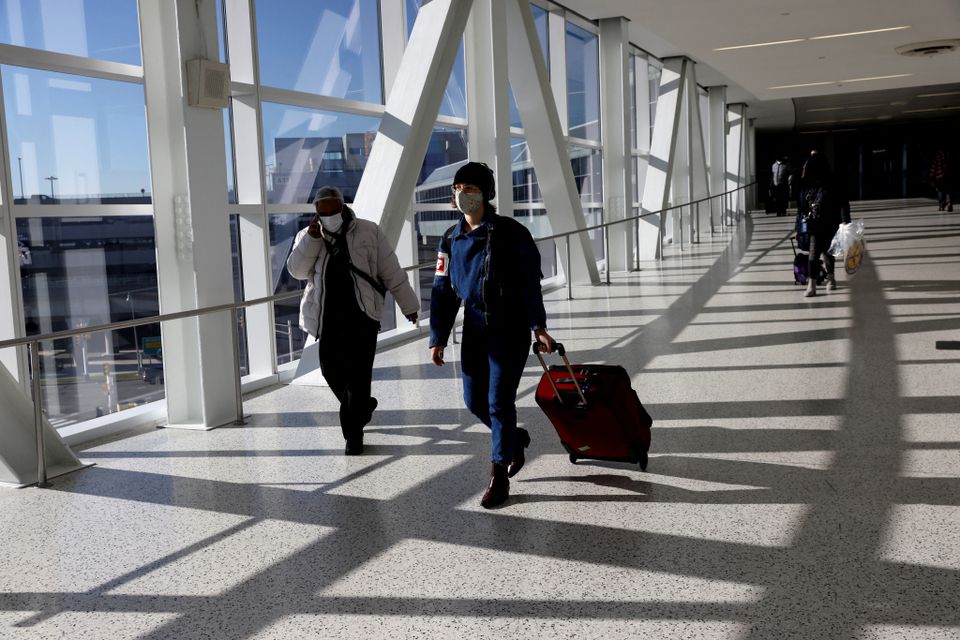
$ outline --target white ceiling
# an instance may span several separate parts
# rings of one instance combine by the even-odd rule
[[[728,84],[728,100],[747,102],[762,128],[793,127],[793,98],[836,95],[910,87],[927,87],[960,81],[960,51],[929,58],[898,56],[895,47],[914,42],[960,38],[960,0],[686,0],[563,0],[563,4],[590,19],[623,16],[630,20],[631,41],[658,57],[686,55],[697,61],[698,83],[705,85]],[[821,40],[805,40],[816,36],[901,26],[911,27],[903,30]],[[715,48],[800,38],[806,39],[795,43],[718,52]],[[910,74],[903,77],[867,81],[836,83],[844,79]],[[769,87],[819,82],[833,82],[828,85],[775,89]]]

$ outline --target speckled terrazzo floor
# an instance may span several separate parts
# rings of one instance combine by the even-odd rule
[[[0,638],[188,639],[373,638],[960,639],[960,352],[934,350],[936,340],[960,340],[960,214],[940,214],[928,202],[864,203],[856,215],[868,223],[869,257],[862,271],[835,291],[807,301],[792,283],[788,219],[756,215],[738,229],[634,274],[614,275],[611,287],[576,288],[574,302],[556,291],[547,303],[551,327],[577,360],[625,364],[656,422],[648,474],[622,464],[570,464],[530,395],[539,373],[532,359],[521,387],[520,416],[534,436],[526,467],[511,485],[513,497],[504,508],[487,512],[477,506],[488,469],[489,436],[462,407],[455,362],[440,370],[428,364],[423,340],[379,354],[374,387],[381,407],[368,431],[366,456],[344,459],[331,393],[325,389],[289,385],[248,399],[251,425],[202,433],[162,429],[89,448],[80,455],[98,466],[59,480],[50,490],[0,491]]]

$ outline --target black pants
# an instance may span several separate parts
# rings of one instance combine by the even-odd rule
[[[785,184],[781,185],[772,185],[770,189],[772,203],[774,212],[779,216],[786,216],[789,202],[789,187]]]
[[[345,440],[361,437],[364,426],[370,421],[372,411],[371,392],[372,370],[380,324],[365,317],[352,326],[349,332],[324,332],[319,345],[321,372],[340,403],[340,423]]]
[[[823,254],[823,262],[827,276],[833,277],[835,270],[835,257],[827,253],[835,233],[830,231],[823,231],[811,234],[810,238],[809,259],[809,277],[812,282],[818,282],[820,278],[819,268],[820,264],[820,255]]]

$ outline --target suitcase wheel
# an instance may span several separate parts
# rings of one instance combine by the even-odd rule
[[[641,471],[646,471],[648,464],[648,454],[645,452],[640,455],[639,466]]]
[[[574,454],[572,453],[570,454],[569,455],[569,460],[571,464],[576,464],[579,458]]]

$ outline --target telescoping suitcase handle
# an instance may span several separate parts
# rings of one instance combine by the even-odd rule
[[[587,406],[587,401],[579,382],[566,355],[565,349],[562,343],[556,342],[555,349],[562,359],[567,369],[576,388],[583,406]],[[564,403],[558,388],[550,373],[549,369],[541,353],[544,347],[539,341],[533,341],[532,350],[539,360],[542,367],[558,401]]]

